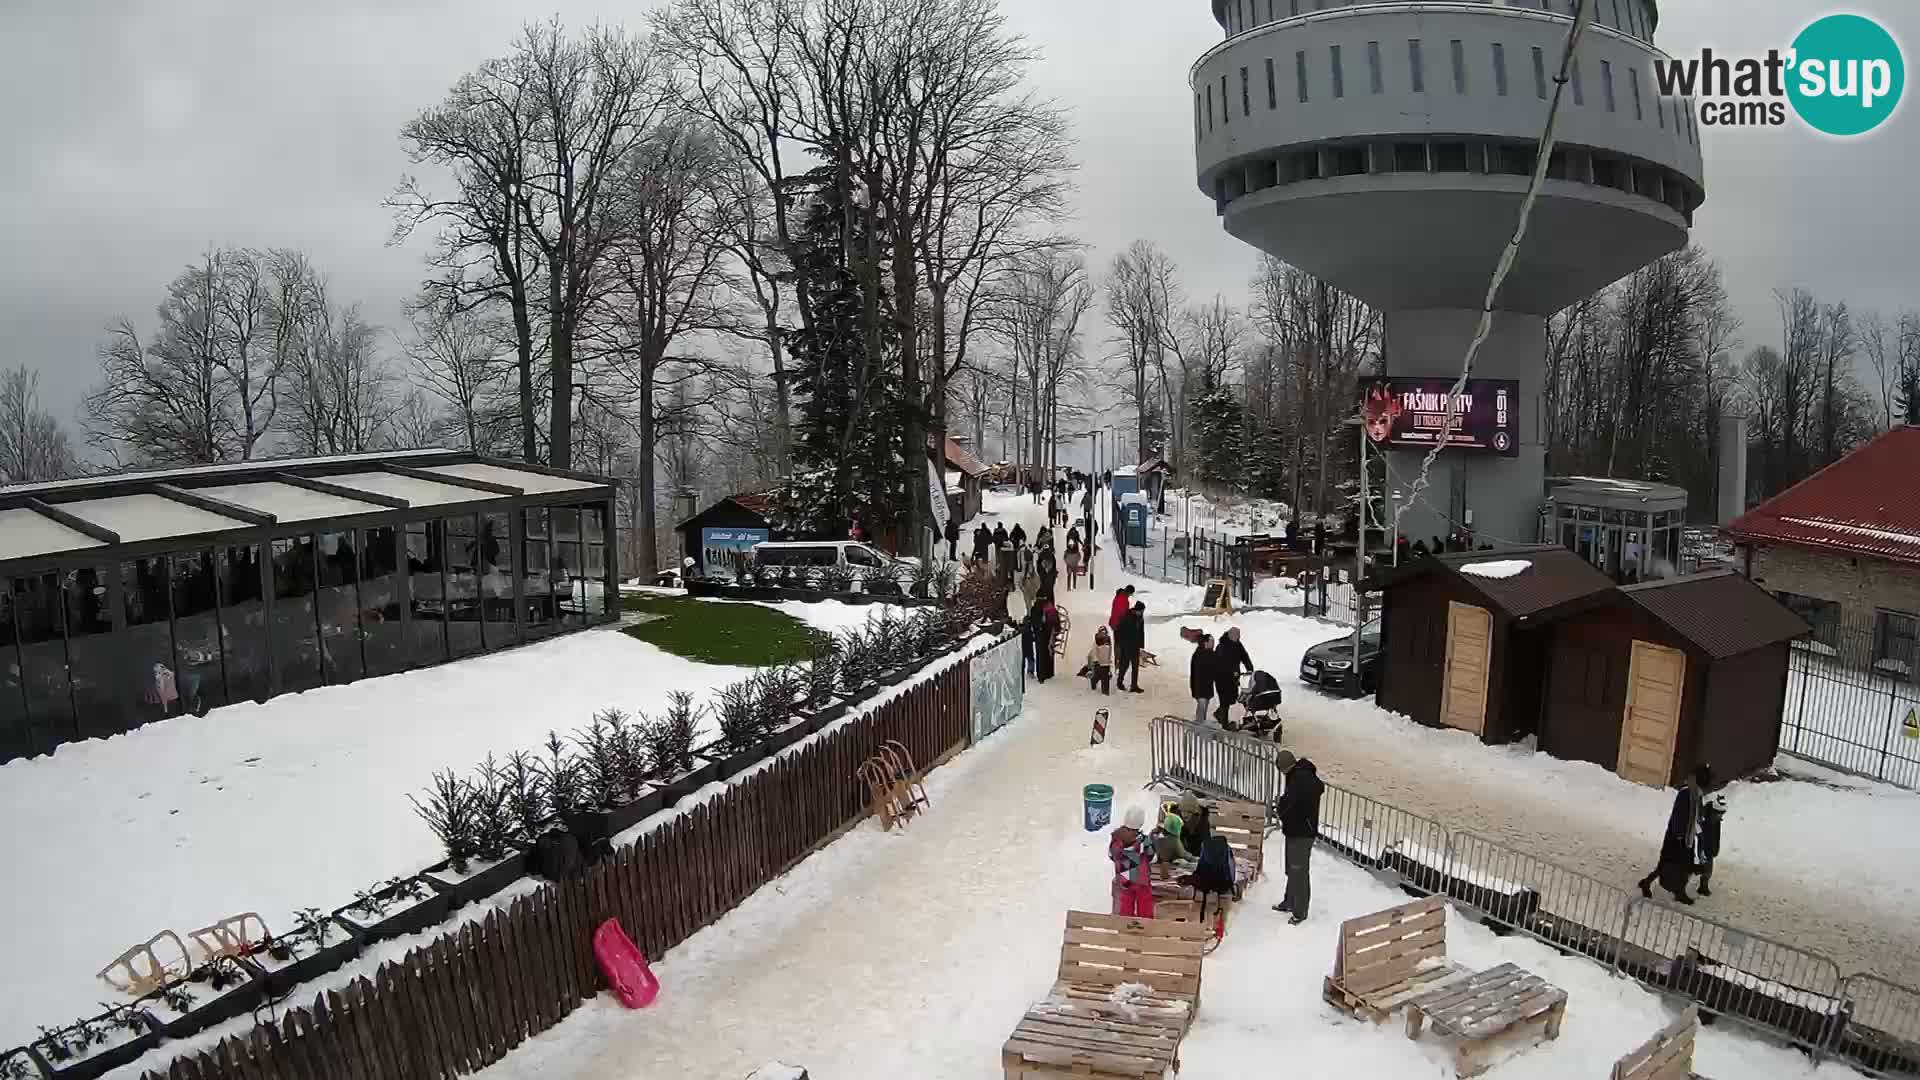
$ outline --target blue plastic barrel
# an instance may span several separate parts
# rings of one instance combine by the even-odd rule
[[[1084,820],[1086,831],[1096,832],[1106,828],[1110,824],[1114,789],[1107,784],[1087,784],[1083,790]]]

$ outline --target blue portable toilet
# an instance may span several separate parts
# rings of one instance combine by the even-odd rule
[[[1147,525],[1149,508],[1144,495],[1136,491],[1123,496],[1121,500],[1121,514],[1127,547],[1144,548],[1147,543]]]

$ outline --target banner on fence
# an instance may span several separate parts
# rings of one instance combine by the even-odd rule
[[[1022,708],[1025,672],[1019,638],[1010,638],[971,658],[971,740],[977,743],[1018,716]]]

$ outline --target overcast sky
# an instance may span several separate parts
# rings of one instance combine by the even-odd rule
[[[635,0],[334,0],[0,0],[0,273],[0,368],[24,363],[40,371],[49,407],[68,422],[95,375],[103,324],[125,314],[147,332],[167,281],[210,244],[306,249],[343,299],[360,301],[373,319],[391,328],[422,274],[419,245],[391,245],[392,215],[381,205],[407,167],[396,135],[401,124],[484,58],[503,52],[522,22],[555,10],[568,25],[638,19]],[[1225,235],[1193,179],[1189,64],[1221,37],[1204,0],[1003,0],[1013,23],[1042,53],[1032,79],[1073,113],[1081,163],[1075,232],[1091,244],[1096,268],[1136,237],[1151,238],[1175,258],[1195,299],[1218,293],[1243,304],[1255,253]],[[1802,129],[1704,130],[1708,195],[1694,234],[1722,265],[1752,345],[1778,338],[1771,290],[1797,284],[1862,308],[1920,308],[1919,118],[1910,99],[1891,123],[1864,140],[1830,141]],[[1787,44],[1803,22],[1828,8],[1802,0],[1664,0],[1657,41],[1671,53],[1753,52]],[[1853,0],[1848,9],[1877,18],[1904,40],[1910,68],[1920,39],[1920,5],[1911,0]]]

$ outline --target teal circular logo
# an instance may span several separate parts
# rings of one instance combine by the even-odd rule
[[[1834,136],[1856,136],[1873,130],[1891,116],[1898,104],[1904,88],[1904,64],[1898,44],[1888,31],[1873,20],[1851,13],[1824,16],[1805,27],[1792,43],[1793,54],[1787,88],[1790,101],[1802,120],[1818,131]]]

